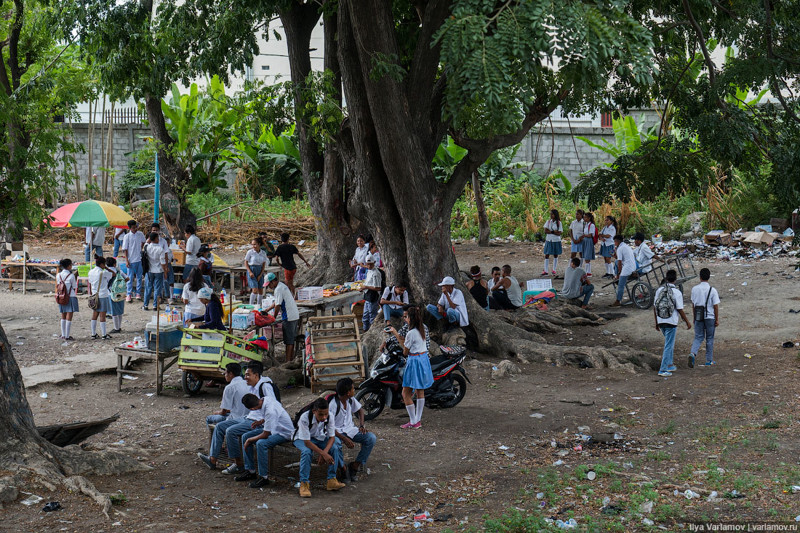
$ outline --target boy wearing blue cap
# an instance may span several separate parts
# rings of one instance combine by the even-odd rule
[[[287,285],[278,281],[276,274],[271,272],[267,276],[265,282],[265,288],[272,290],[274,294],[274,301],[273,305],[266,309],[265,312],[273,311],[273,315],[277,318],[279,308],[281,313],[283,340],[285,347],[285,361],[288,362],[292,361],[294,357],[295,341],[299,326],[299,312],[293,296]]]

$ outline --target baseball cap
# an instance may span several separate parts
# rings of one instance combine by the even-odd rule
[[[365,262],[368,263],[373,263],[374,265],[375,261],[374,256],[371,254],[367,254]]]
[[[266,281],[269,282],[273,281],[277,279],[277,275],[273,272],[269,272],[266,277]]]
[[[438,286],[455,285],[455,283],[454,278],[450,277],[451,276],[447,276],[443,278],[442,282],[438,284]]]

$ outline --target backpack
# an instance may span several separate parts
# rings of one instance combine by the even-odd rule
[[[672,317],[676,307],[676,303],[672,291],[673,286],[670,284],[666,284],[661,292],[655,302],[655,308],[657,317],[663,319],[668,319]]]
[[[118,270],[115,277],[110,285],[111,299],[115,302],[120,302],[124,300],[127,292],[126,282],[121,270]]]
[[[596,225],[594,225],[594,229],[593,240],[594,244],[598,244],[597,243],[599,239],[599,233]]]
[[[313,422],[313,413],[312,408],[314,401],[311,401],[295,414],[293,421],[295,428],[295,432],[293,436],[293,440],[295,439],[301,418],[306,413],[308,413],[308,424],[310,429]],[[324,397],[329,403],[334,397],[338,403],[338,396],[334,393],[329,394]],[[325,423],[325,428],[327,431],[327,425],[332,422],[329,413],[329,416]]]
[[[272,388],[275,398],[280,404],[281,402],[280,391],[278,387],[277,387],[273,381],[267,382]],[[259,391],[259,398],[265,397],[263,388],[264,382],[259,385],[258,393]]]
[[[146,275],[150,270],[150,260],[148,255],[147,250],[150,244],[145,244],[144,248],[143,246],[141,257],[142,256],[141,262],[142,266],[142,272]]]
[[[70,296],[64,279],[60,279],[57,284],[55,298],[56,303],[60,305],[65,305],[69,304],[70,300]],[[72,276],[72,273],[68,274]]]

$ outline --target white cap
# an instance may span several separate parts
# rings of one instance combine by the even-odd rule
[[[367,254],[366,258],[365,263],[373,263],[374,265],[375,261],[374,256],[371,254]]]
[[[213,294],[213,290],[207,287],[202,287],[198,292],[198,299],[210,299],[211,295]]]
[[[437,285],[440,286],[455,285],[455,281],[452,277],[448,276],[447,276],[443,278],[442,282]]]

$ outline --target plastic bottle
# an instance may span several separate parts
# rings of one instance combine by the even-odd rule
[[[225,289],[222,289],[221,293],[220,294],[220,300],[224,305],[226,298],[227,294]]]
[[[167,320],[169,323],[171,320],[171,309],[169,305],[166,305],[164,311],[165,315],[168,317]]]

